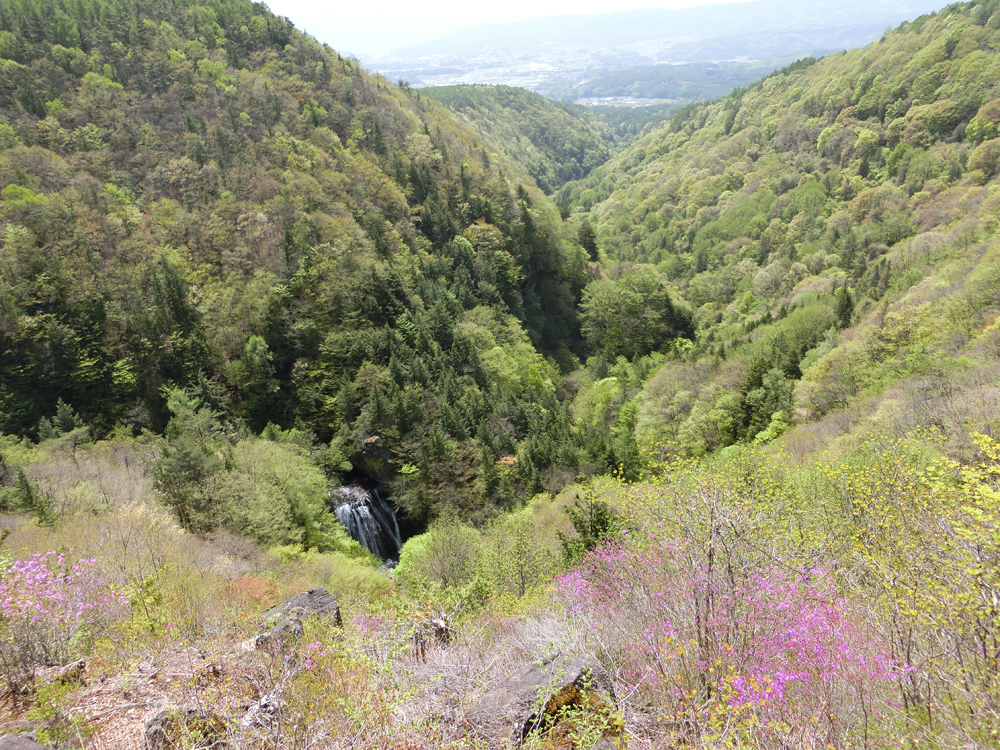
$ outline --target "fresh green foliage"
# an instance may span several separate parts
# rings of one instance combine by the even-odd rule
[[[665,349],[670,341],[680,338],[694,338],[694,326],[688,310],[675,308],[668,291],[654,267],[647,265],[636,265],[621,271],[621,278],[595,280],[586,287],[580,305],[581,331],[592,350],[612,359],[620,355],[630,359]]]
[[[508,86],[466,85],[422,89],[421,93],[438,100],[469,121],[499,151],[508,153],[527,169],[542,190],[550,194],[569,181],[586,177],[591,171],[609,158],[614,139],[608,126],[590,110],[580,106],[553,102],[533,92]]]
[[[865,49],[794,63],[716,102],[688,105],[580,181],[563,186],[556,198],[577,225],[592,224],[608,277],[595,279],[583,291],[580,328],[592,349],[627,356],[665,350],[659,343],[635,345],[628,325],[645,335],[638,287],[618,288],[615,281],[653,263],[674,305],[694,311],[689,349],[681,351],[645,384],[638,402],[637,441],[648,456],[674,450],[698,454],[738,442],[769,441],[784,434],[806,452],[825,446],[836,414],[848,408],[878,429],[905,430],[922,423],[942,424],[966,451],[961,425],[969,418],[996,417],[997,411],[974,383],[995,371],[997,358],[990,325],[1000,306],[988,293],[995,267],[996,195],[997,43],[994,3],[967,3],[898,27]],[[877,398],[894,401],[879,413]],[[810,433],[803,425],[824,421]]]
[[[433,92],[462,116],[409,87],[374,76],[249,2],[78,5],[17,0],[1,8],[3,76],[0,92],[0,351],[0,425],[6,433],[42,440],[76,460],[79,445],[115,430],[164,434],[154,487],[186,529],[239,531],[269,545],[349,551],[330,520],[325,486],[356,470],[382,482],[416,529],[450,510],[478,526],[527,498],[596,472],[638,481],[668,454],[707,454],[737,443],[790,445],[804,455],[834,441],[845,408],[859,425],[896,431],[931,422],[956,436],[956,452],[973,450],[959,427],[970,417],[997,414],[988,388],[1000,353],[996,328],[998,115],[993,3],[967,3],[890,31],[866,50],[796,62],[714,103],[687,105],[607,161],[611,132],[586,112],[503,87],[454,87]],[[45,492],[7,472],[4,503],[45,518]],[[531,174],[544,189],[559,189],[555,204],[532,185]]]
[[[411,538],[404,544],[394,576],[408,585],[436,584],[442,587],[462,587],[473,579],[482,544],[481,534],[474,528],[458,519],[454,513],[448,513],[432,523],[426,533]]]
[[[517,163],[435,101],[369,73],[248,0],[74,3],[15,0],[0,9],[0,430],[45,439],[67,434],[55,412],[68,404],[96,438],[119,424],[168,434],[156,481],[187,528],[209,529],[220,503],[199,495],[212,478],[226,478],[225,496],[246,499],[248,493],[233,483],[230,449],[243,428],[259,434],[268,424],[298,429],[326,447],[320,462],[333,475],[356,467],[387,481],[405,464],[420,469],[400,485],[397,500],[419,523],[448,504],[476,514],[535,490],[555,457],[537,452],[508,478],[476,480],[527,440],[570,439],[560,373],[573,367],[581,342],[574,308],[586,279],[585,252],[563,236],[558,213]],[[511,101],[529,101],[538,140],[554,122],[567,128],[551,135],[545,170],[561,159],[579,159],[559,180],[581,176],[608,156],[604,130],[593,118],[508,90]],[[229,513],[226,523],[275,543],[289,534],[288,517],[311,518],[293,499],[273,532]],[[377,457],[365,448],[374,440],[383,448]],[[261,495],[246,508],[271,504]]]
[[[38,436],[40,441],[48,440],[66,435],[85,427],[84,422],[74,410],[60,398],[57,400],[56,413],[52,421],[44,417],[39,421]]]
[[[575,537],[560,533],[564,556],[569,563],[578,562],[584,554],[592,550],[600,543],[609,538],[613,537],[623,529],[620,516],[604,501],[595,497],[593,491],[589,490],[575,497],[572,506],[565,508],[576,533]]]
[[[362,556],[361,548],[350,539],[329,508],[328,480],[311,457],[309,438],[293,430],[283,431],[271,425],[260,438],[228,435],[217,415],[189,393],[178,389],[168,395],[168,405],[173,415],[166,429],[166,440],[155,466],[155,488],[184,528],[202,533],[223,529],[246,536],[266,546],[292,545],[299,550],[313,549]]]

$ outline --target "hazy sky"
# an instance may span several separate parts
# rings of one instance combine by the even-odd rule
[[[297,27],[340,51],[360,55],[383,54],[396,47],[437,38],[463,27],[483,23],[505,22],[552,15],[602,13],[643,8],[678,8],[727,2],[745,2],[749,0],[623,0],[613,5],[604,0],[503,0],[496,2],[445,0],[379,0],[356,2],[327,3],[310,0],[267,0],[269,8],[276,14],[288,17]]]

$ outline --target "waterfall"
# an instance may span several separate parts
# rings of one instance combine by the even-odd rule
[[[397,560],[402,545],[400,532],[395,513],[377,489],[368,490],[358,485],[347,485],[331,491],[335,499],[339,495],[339,502],[334,510],[338,519],[346,528],[351,537],[384,561]]]

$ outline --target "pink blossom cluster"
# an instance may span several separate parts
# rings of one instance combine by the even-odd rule
[[[374,632],[384,629],[387,623],[386,620],[375,615],[370,615],[362,611],[355,616],[351,618],[351,621],[359,633],[363,635],[368,635]]]
[[[52,552],[36,553],[28,559],[14,561],[0,577],[0,618],[10,622],[53,625],[70,629],[93,620],[111,610],[128,603],[124,593],[114,591],[101,585],[95,573],[96,558],[81,559],[73,563],[68,562],[65,553]]]
[[[885,646],[861,629],[861,623],[847,613],[853,608],[837,592],[826,571],[820,567],[790,572],[772,567],[768,572],[754,571],[743,584],[722,595],[723,619],[711,623],[722,635],[740,643],[746,656],[744,673],[729,680],[735,703],[786,702],[793,687],[801,693],[817,693],[836,683],[863,684],[891,681],[901,673]]]
[[[843,724],[854,702],[865,701],[856,714],[866,716],[885,706],[892,682],[908,670],[894,660],[883,642],[866,624],[862,611],[839,593],[828,572],[822,566],[790,570],[777,563],[765,569],[740,570],[717,554],[710,556],[690,546],[647,539],[640,542],[624,534],[586,554],[579,567],[556,580],[570,612],[576,613],[613,653],[609,654],[629,687],[678,710],[722,702],[732,711],[749,710],[766,726],[820,717]]]
[[[320,641],[314,641],[306,644],[305,651],[304,667],[311,670],[318,666],[317,659],[324,657],[332,653],[331,649],[324,647]]]

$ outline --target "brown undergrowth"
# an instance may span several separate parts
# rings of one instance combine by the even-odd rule
[[[539,656],[581,645],[556,617],[513,618],[486,612],[467,622],[451,644],[433,644],[421,654],[413,649],[411,632],[404,622],[377,618],[359,610],[347,611],[343,630],[318,621],[306,621],[305,636],[291,648],[275,651],[252,649],[255,620],[247,610],[214,623],[215,629],[198,637],[174,635],[131,636],[129,645],[111,638],[101,641],[87,659],[84,683],[56,695],[42,687],[33,700],[16,707],[9,699],[0,706],[0,733],[32,729],[54,746],[115,750],[146,747],[143,732],[147,722],[163,710],[198,711],[225,723],[227,746],[239,750],[274,748],[483,748],[498,746],[472,734],[464,716],[490,686]],[[263,698],[274,699],[274,710],[251,714]],[[199,747],[192,737],[182,738],[178,747]]]
[[[40,678],[34,694],[16,701],[8,694],[0,703],[0,733],[31,730],[50,747],[113,750],[147,747],[143,732],[148,720],[164,711],[197,712],[226,727],[226,745],[235,750],[274,748],[487,748],[491,742],[473,735],[464,716],[489,687],[531,661],[585,646],[552,607],[548,591],[539,591],[530,607],[497,601],[456,620],[448,643],[429,638],[417,649],[413,635],[422,632],[434,608],[433,601],[419,606],[402,594],[390,576],[332,556],[306,555],[285,562],[238,537],[196,538],[179,530],[154,506],[125,504],[99,515],[81,515],[47,530],[23,518],[8,519],[13,530],[4,547],[15,560],[36,549],[67,549],[98,560],[106,579],[128,600],[113,622],[104,622],[80,656],[87,662],[81,683],[63,685]],[[279,650],[257,649],[252,645],[266,608],[294,594],[318,586],[326,587],[340,599],[344,628],[307,618],[303,638]],[[182,732],[176,747],[199,747],[197,732]]]

